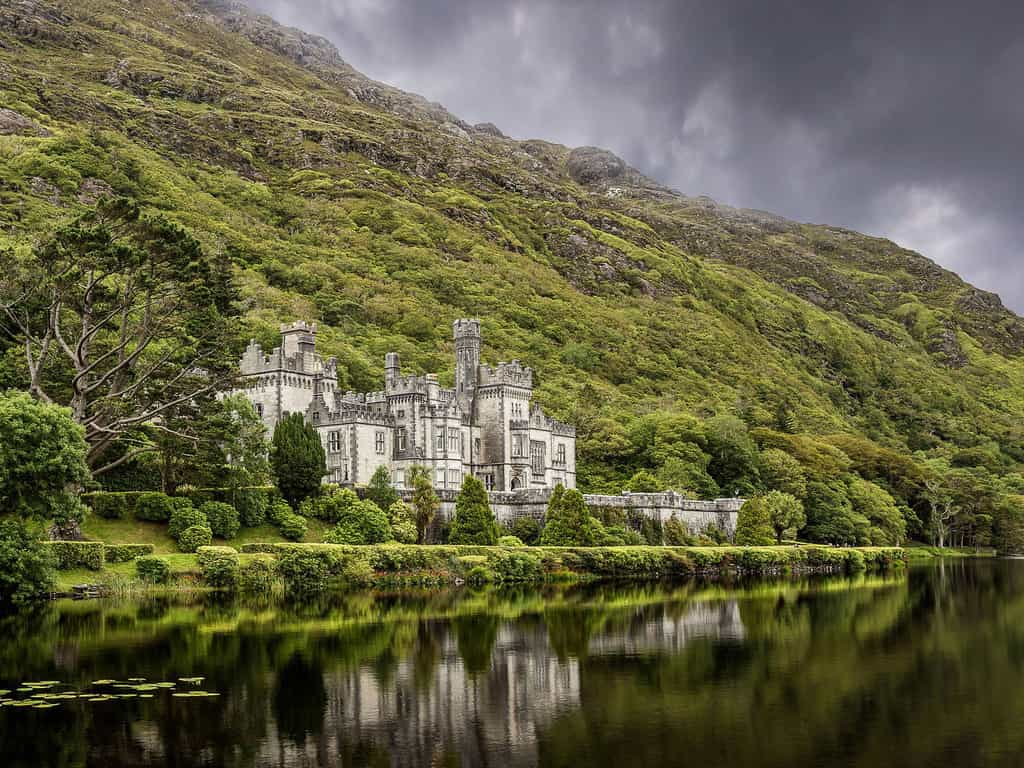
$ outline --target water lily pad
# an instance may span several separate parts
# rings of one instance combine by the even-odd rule
[[[174,688],[177,684],[173,682],[160,682],[158,683],[154,683],[153,685],[158,688]]]
[[[113,685],[117,680],[104,679],[99,680],[92,681],[92,685],[98,686],[102,686]]]
[[[2,697],[6,696],[11,693],[11,691],[7,689],[0,689],[0,697]]]
[[[146,678],[140,677],[131,677],[133,678],[128,678],[129,682],[136,683],[141,683],[146,681]]]
[[[113,696],[96,696],[94,697],[90,697],[87,701],[94,702],[103,702],[113,700]]]
[[[40,702],[33,705],[33,708],[40,709],[47,709],[57,707],[60,705],[54,702]]]
[[[205,677],[184,677],[179,679],[180,683],[181,682],[193,684],[198,684],[204,681]]]
[[[28,699],[27,700],[23,700],[12,702],[11,706],[20,707],[35,706],[38,702]]]
[[[138,695],[138,698],[150,699],[154,698],[154,694],[148,693],[143,693]]]

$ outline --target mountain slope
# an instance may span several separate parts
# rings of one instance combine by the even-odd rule
[[[1024,323],[992,295],[977,290],[925,258],[886,241],[831,227],[797,224],[766,213],[738,210],[666,189],[604,150],[507,139],[491,125],[470,126],[437,105],[361,76],[324,39],[286,28],[226,1],[15,0],[0,9],[0,245],[23,249],[105,193],[126,194],[186,225],[209,252],[230,254],[244,295],[245,325],[231,345],[253,336],[272,347],[278,322],[300,317],[321,321],[323,350],[339,356],[344,387],[377,387],[385,350],[397,349],[411,368],[451,373],[450,321],[461,316],[481,316],[488,359],[521,358],[538,372],[540,398],[555,416],[579,423],[584,480],[594,487],[616,483],[642,463],[628,425],[645,413],[739,414],[748,426],[821,435],[853,433],[898,451],[950,457],[978,449],[998,475],[1017,470],[1024,457]],[[8,349],[3,380],[17,385],[18,351]]]

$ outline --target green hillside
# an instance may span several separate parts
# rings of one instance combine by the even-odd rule
[[[250,336],[273,347],[279,322],[302,317],[319,321],[322,351],[337,355],[343,387],[378,388],[385,350],[398,350],[409,368],[452,376],[451,320],[480,316],[487,360],[520,359],[535,368],[541,403],[554,415],[579,425],[582,484],[592,489],[618,488],[639,469],[651,470],[662,483],[701,492],[772,487],[781,450],[801,463],[803,481],[825,485],[842,476],[872,480],[915,511],[923,530],[931,507],[923,476],[964,469],[963,508],[985,487],[997,497],[1022,492],[1024,399],[1024,323],[994,297],[891,242],[828,226],[797,224],[765,213],[738,210],[668,190],[602,150],[506,139],[492,125],[468,126],[439,106],[360,76],[325,40],[275,24],[227,1],[22,0],[0,6],[0,246],[23,252],[106,194],[126,195],[184,225],[207,251],[231,258],[243,299],[243,322],[229,343],[239,350]],[[22,386],[22,351],[8,339],[0,386]],[[730,466],[752,441],[750,467]]]

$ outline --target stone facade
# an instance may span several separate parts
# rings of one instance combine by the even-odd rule
[[[739,511],[745,500],[741,498],[722,498],[711,500],[692,499],[672,491],[653,493],[624,493],[620,495],[584,494],[585,502],[593,514],[601,508],[618,510],[629,516],[651,518],[665,524],[674,514],[694,535],[704,533],[709,528],[716,528],[724,532],[731,539],[735,531]],[[532,517],[542,523],[551,494],[551,488],[510,492],[489,492],[490,505],[500,523],[509,523],[521,517]],[[439,517],[449,521],[454,515],[457,491],[438,491],[441,502]],[[403,495],[408,501],[412,494],[407,491]]]
[[[533,400],[533,371],[516,360],[489,366],[480,362],[481,335],[479,320],[465,319],[454,322],[455,388],[441,388],[436,374],[403,375],[397,352],[385,355],[384,389],[372,392],[338,391],[336,359],[322,359],[315,347],[316,325],[300,323],[282,327],[282,345],[266,355],[253,340],[241,360],[241,373],[246,382],[244,389],[270,430],[287,414],[301,411],[320,433],[327,454],[328,474],[325,481],[346,485],[365,485],[379,466],[386,466],[397,489],[408,487],[409,471],[415,465],[427,467],[438,490],[458,490],[466,473],[476,474],[490,491],[542,491],[561,483],[568,488],[576,487],[575,428],[547,416]]]

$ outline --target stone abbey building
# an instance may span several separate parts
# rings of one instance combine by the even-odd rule
[[[478,476],[489,491],[542,491],[561,483],[568,488],[576,487],[575,428],[547,416],[533,400],[533,371],[516,360],[489,366],[480,361],[481,335],[479,320],[465,319],[454,322],[455,386],[451,389],[441,387],[436,374],[403,375],[398,353],[386,354],[384,388],[370,393],[343,392],[338,389],[336,358],[323,358],[316,350],[316,325],[303,322],[282,326],[282,345],[267,353],[253,340],[246,349],[240,363],[244,389],[270,431],[284,415],[299,412],[319,431],[327,456],[328,482],[349,485],[364,485],[381,465],[387,467],[396,488],[407,488],[411,466],[427,466],[438,489],[458,490],[466,473]]]

